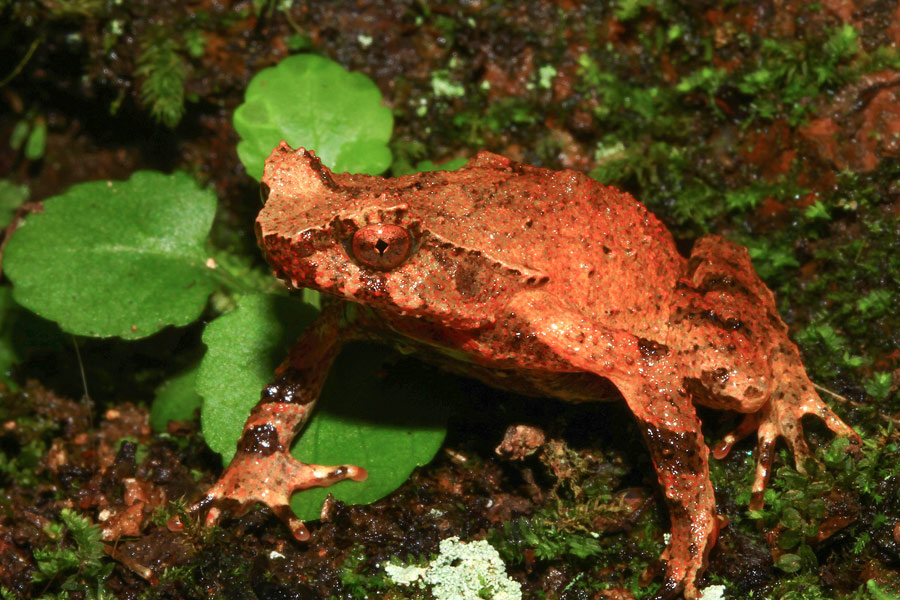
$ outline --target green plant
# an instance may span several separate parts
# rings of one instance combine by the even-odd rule
[[[29,160],[36,161],[42,159],[46,149],[47,127],[46,120],[41,116],[32,116],[17,122],[12,131],[9,142],[11,148],[17,151],[22,150],[25,157]]]
[[[313,150],[333,171],[377,174],[382,172],[391,164],[391,153],[387,146],[393,126],[391,110],[381,104],[381,94],[373,82],[362,74],[349,72],[337,63],[316,55],[304,54],[290,57],[254,76],[246,92],[244,102],[234,113],[234,126],[241,138],[236,150],[248,173],[258,180],[262,177],[264,161],[281,140],[285,140],[293,147],[302,147]]]
[[[61,195],[45,201],[43,212],[30,215],[5,247],[4,269],[14,286],[15,301],[46,318],[56,321],[66,332],[99,337],[117,336],[127,339],[143,338],[169,325],[184,325],[198,318],[220,275],[206,265],[209,254],[205,243],[215,210],[216,199],[185,174],[165,175],[152,172],[137,172],[126,182],[93,182],[76,185]]]
[[[65,507],[60,513],[61,523],[49,523],[44,532],[57,544],[55,548],[44,548],[33,551],[38,566],[33,578],[36,583],[44,582],[53,585],[60,593],[59,598],[65,598],[68,591],[83,594],[88,598],[98,600],[115,597],[106,587],[104,581],[112,571],[115,563],[106,560],[99,527],[92,524],[90,520]],[[65,543],[66,532],[74,542],[74,547],[69,543]]]
[[[143,78],[141,86],[141,97],[143,102],[150,106],[151,113],[155,119],[170,128],[174,128],[180,121],[185,111],[184,81],[186,76],[186,70],[180,53],[181,49],[180,43],[160,27],[151,31],[141,43],[142,49],[137,61],[136,76]]]

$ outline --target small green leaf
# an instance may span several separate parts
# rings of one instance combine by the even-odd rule
[[[305,54],[290,57],[254,76],[245,94],[245,102],[234,112],[234,125],[242,139],[237,146],[238,155],[250,175],[259,180],[263,172],[264,161],[281,140],[286,140],[293,148],[302,147],[313,150],[329,168],[337,172],[379,174],[391,164],[391,153],[386,144],[392,133],[393,119],[390,109],[382,104],[381,94],[376,85],[365,75],[348,71],[335,62],[319,56]]]
[[[810,220],[827,220],[831,218],[831,216],[827,206],[823,204],[820,200],[816,200],[813,204],[807,207],[804,212],[804,217]]]
[[[38,118],[26,140],[24,152],[25,156],[28,160],[35,161],[40,160],[44,155],[46,147],[47,129],[46,121],[42,118]]]
[[[10,135],[9,143],[11,148],[17,151],[22,147],[26,140],[31,129],[31,126],[28,120],[23,119],[16,123]]]
[[[452,393],[452,378],[446,378],[420,365],[385,365],[394,355],[380,347],[352,346],[345,349],[334,365],[315,412],[291,452],[301,461],[319,464],[356,464],[369,470],[369,478],[364,482],[345,481],[331,487],[307,490],[292,497],[292,506],[300,518],[310,520],[318,518],[322,503],[328,493],[347,503],[368,503],[388,494],[404,482],[415,467],[428,462],[439,448],[444,437],[445,401]],[[270,295],[242,297],[236,310],[212,322],[203,334],[208,351],[201,364],[197,388],[203,397],[202,426],[207,443],[227,461],[232,458],[247,415],[258,400],[262,389],[273,377],[274,368],[287,354],[287,349],[303,328],[314,319],[315,311],[293,298]]]
[[[146,171],[136,173],[126,182],[101,181],[75,185],[62,195],[44,201],[44,211],[30,215],[7,243],[4,256],[5,273],[14,284],[15,301],[45,318],[56,321],[66,332],[97,337],[120,336],[129,340],[150,335],[168,325],[184,325],[199,317],[214,286],[212,271],[206,267],[205,242],[217,204],[213,193],[201,189],[191,177],[182,173],[167,175]]]
[[[893,376],[891,372],[874,372],[871,377],[864,382],[864,387],[867,393],[872,397],[878,400],[885,400],[890,395],[893,385]]]
[[[29,197],[29,187],[22,185],[18,185],[8,180],[0,180],[0,228],[4,228],[9,225],[15,212]]]
[[[798,545],[800,541],[800,535],[798,531],[791,529],[784,530],[778,535],[777,544],[780,549],[787,550],[791,549]]]
[[[787,573],[796,573],[801,567],[801,558],[797,554],[787,553],[780,556],[775,562],[776,567]]]
[[[782,511],[781,516],[780,523],[788,529],[798,529],[803,526],[804,522],[798,510],[792,507],[787,507]]]
[[[157,388],[150,415],[150,424],[155,432],[165,432],[169,421],[181,421],[193,419],[195,410],[201,407],[201,397],[196,391],[196,381],[199,368],[199,363],[166,381]]]

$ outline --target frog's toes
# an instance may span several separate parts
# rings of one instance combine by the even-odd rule
[[[746,414],[739,425],[731,432],[725,435],[719,443],[713,448],[711,452],[714,458],[720,460],[726,457],[734,445],[734,444],[743,439],[758,429],[759,425],[759,418],[758,413],[754,413]]]
[[[237,517],[257,503],[265,504],[286,524],[298,541],[307,541],[309,533],[303,522],[294,515],[289,503],[291,495],[295,492],[313,487],[327,487],[346,479],[361,481],[367,478],[366,469],[353,465],[328,466],[304,463],[296,460],[286,452],[278,452],[265,456],[239,451],[221,477],[188,512],[193,515],[200,515],[206,510],[203,522],[205,526],[213,526],[227,513]],[[169,522],[169,529],[179,529],[181,524],[175,518]]]
[[[774,461],[777,438],[783,438],[793,456],[796,469],[801,473],[805,472],[805,465],[808,460],[815,460],[805,440],[801,419],[806,415],[814,415],[822,419],[836,435],[847,437],[853,445],[859,444],[859,436],[847,425],[817,396],[811,396],[802,400],[782,394],[766,403],[757,413],[747,415],[735,431],[725,436],[712,452],[716,458],[723,458],[737,440],[749,434],[755,425],[757,429],[757,464],[755,477],[752,489],[750,508],[756,510],[762,508],[764,492]]]

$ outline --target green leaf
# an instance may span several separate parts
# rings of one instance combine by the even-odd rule
[[[787,507],[782,511],[781,516],[780,523],[788,529],[799,529],[805,524],[798,510],[792,507]]]
[[[235,128],[242,139],[237,146],[238,155],[250,175],[259,180],[263,173],[264,160],[283,139],[293,147],[312,149],[332,171],[377,174],[383,172],[391,163],[391,153],[386,144],[392,133],[393,119],[390,109],[382,104],[381,94],[376,85],[365,75],[348,71],[335,62],[319,56],[306,54],[290,57],[254,76],[245,94],[245,102],[235,110],[233,118]]]
[[[801,558],[797,554],[787,553],[780,556],[775,562],[776,567],[787,573],[794,573],[800,570],[801,566]]]
[[[469,159],[465,157],[457,157],[438,164],[430,160],[422,160],[417,163],[415,172],[444,171],[454,171],[462,167],[467,163]]]
[[[169,421],[179,421],[192,420],[196,409],[200,408],[202,399],[196,391],[196,383],[199,367],[199,363],[166,381],[157,388],[150,414],[150,424],[155,432],[165,432]]]
[[[0,180],[0,228],[4,228],[9,225],[15,212],[29,197],[29,187],[22,185],[18,185],[8,180]]]
[[[46,147],[47,129],[46,121],[42,118],[36,119],[36,121],[25,143],[24,155],[28,160],[35,161],[40,160],[44,155]]]
[[[5,273],[14,284],[15,301],[45,318],[56,321],[66,332],[97,337],[119,336],[130,339],[148,336],[168,325],[184,325],[199,317],[214,286],[212,271],[206,267],[205,242],[217,204],[213,193],[201,189],[191,177],[182,173],[167,175],[145,171],[136,173],[126,182],[100,181],[75,185],[63,194],[45,201],[43,212],[30,215],[7,243],[4,256]]]
[[[31,129],[31,126],[28,120],[23,119],[16,123],[10,135],[9,143],[11,148],[17,151],[20,149],[25,142]]]
[[[453,379],[424,368],[417,362],[386,365],[395,355],[378,346],[351,346],[345,349],[334,365],[313,416],[291,452],[303,462],[322,464],[356,464],[367,469],[370,477],[364,482],[344,481],[331,487],[307,490],[292,497],[292,507],[302,520],[318,519],[322,504],[328,493],[347,503],[368,503],[388,494],[404,482],[415,467],[428,462],[444,440],[445,401],[453,395]],[[272,379],[275,366],[285,357],[291,342],[314,319],[315,311],[295,299],[270,294],[242,297],[236,310],[212,322],[203,334],[208,350],[200,368],[197,388],[203,397],[202,426],[207,443],[227,461],[232,458],[247,415],[258,400],[261,389]]]
[[[885,400],[890,395],[893,384],[893,376],[891,372],[874,372],[871,377],[864,382],[864,387],[868,395],[878,400]]]

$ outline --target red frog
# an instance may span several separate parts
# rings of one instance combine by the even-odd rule
[[[414,348],[425,358],[507,390],[570,401],[601,400],[611,383],[623,396],[645,438],[668,506],[672,533],[662,557],[667,567],[660,597],[698,598],[697,579],[704,569],[718,529],[713,488],[709,478],[707,449],[694,403],[746,413],[742,422],[712,453],[720,459],[737,440],[757,430],[758,458],[751,508],[760,508],[777,438],[784,438],[800,468],[810,455],[800,423],[803,415],[816,414],[837,434],[858,442],[858,436],[820,400],[776,311],[773,295],[755,273],[746,249],[715,235],[698,239],[688,260],[677,252],[671,233],[632,196],[573,171],[555,171],[520,164],[498,155],[482,151],[456,172],[429,172],[395,178],[331,173],[312,152],[282,144],[267,159],[263,183],[268,199],[256,222],[257,239],[276,275],[293,289],[312,288],[335,298],[297,342],[246,422],[235,459],[195,509],[211,506],[205,522],[216,523],[223,508],[243,510],[259,501],[271,507],[301,541],[310,535],[287,504],[294,491],[367,476],[362,467],[310,465],[291,458],[288,448],[315,404],[332,361],[348,339],[377,339]]]

